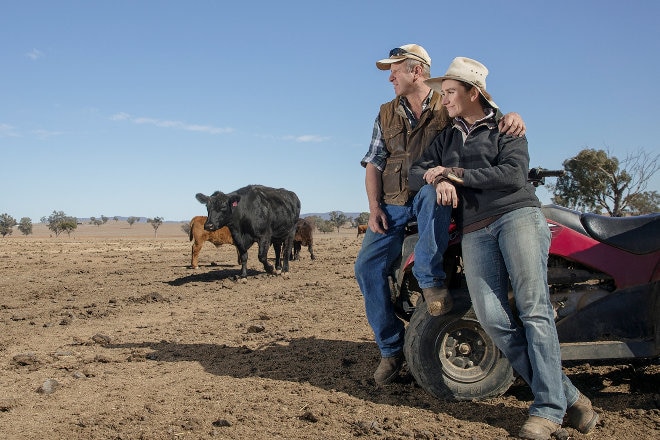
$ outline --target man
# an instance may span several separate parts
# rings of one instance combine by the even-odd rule
[[[531,387],[534,397],[527,421],[522,425],[518,437],[529,440],[548,440],[559,429],[566,413],[569,425],[584,433],[592,431],[599,419],[588,398],[580,393],[562,371],[560,348],[548,292],[547,265],[551,235],[533,186],[527,180],[529,165],[527,138],[501,135],[495,117],[497,106],[486,90],[487,67],[475,60],[459,56],[452,63],[444,76],[426,81],[439,94],[454,124],[442,132],[409,171],[411,188],[438,187],[438,203],[455,205],[458,197],[462,222],[462,253],[465,275],[473,307],[481,325],[519,374]],[[511,284],[517,312],[512,311],[509,301],[509,284]]]
[[[391,101],[382,105],[375,122],[370,147],[361,164],[366,170],[365,183],[370,213],[368,228],[355,264],[356,278],[364,298],[367,318],[373,330],[381,355],[381,361],[374,374],[375,383],[382,385],[389,383],[397,376],[403,363],[404,324],[396,315],[391,301],[388,277],[393,271],[393,265],[401,254],[405,225],[414,218],[418,219],[419,242],[415,249],[415,265],[413,269],[430,313],[435,316],[446,313],[452,308],[452,300],[444,284],[445,276],[442,266],[442,258],[447,245],[451,207],[437,204],[434,189],[428,186],[416,194],[409,189],[407,179],[410,166],[450,122],[446,110],[442,107],[439,94],[432,91],[423,81],[430,78],[431,59],[424,48],[415,44],[408,44],[391,50],[388,57],[375,63],[380,70],[390,70],[389,81],[393,84],[396,97]],[[509,114],[499,120],[501,131],[523,136],[526,128],[518,114]]]

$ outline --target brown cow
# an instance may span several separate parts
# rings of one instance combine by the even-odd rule
[[[212,243],[217,247],[223,244],[229,244],[233,245],[233,241],[229,229],[224,227],[212,232],[205,230],[204,225],[207,219],[207,216],[194,216],[190,222],[189,240],[193,241],[192,248],[191,268],[196,269],[198,268],[198,257],[204,243],[208,241]],[[240,253],[238,256],[238,264],[240,264]]]
[[[293,245],[292,260],[298,260],[300,251],[302,246],[307,246],[312,260],[316,259],[313,252],[313,236],[314,224],[310,220],[299,218],[297,221]]]
[[[368,226],[369,225],[363,225],[359,224],[357,227],[357,233],[356,237],[357,237],[361,234],[365,234],[367,230]]]

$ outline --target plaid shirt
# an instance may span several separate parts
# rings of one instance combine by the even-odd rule
[[[369,162],[382,172],[384,170],[389,153],[385,145],[382,135],[382,129],[378,115],[374,123],[371,142],[367,153],[361,161],[361,164],[364,168]],[[399,99],[399,104],[404,110],[411,127],[414,129],[418,122],[418,120],[410,108],[407,99],[402,96]],[[433,89],[429,94],[422,104],[422,112],[426,110],[430,103],[433,93]]]
[[[464,134],[463,138],[465,139],[473,130],[481,125],[486,125],[489,129],[493,129],[497,128],[496,115],[495,111],[491,108],[487,108],[484,110],[488,113],[484,117],[478,120],[472,125],[468,124],[463,118],[459,117],[454,118],[453,125],[458,129]]]

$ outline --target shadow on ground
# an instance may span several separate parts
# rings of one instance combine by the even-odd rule
[[[232,269],[224,269],[214,270],[207,272],[194,273],[186,276],[177,278],[166,283],[172,286],[180,286],[188,283],[205,282],[215,282],[229,279],[234,281],[240,278],[241,269],[226,265],[225,267],[232,267]],[[261,272],[254,269],[248,269],[247,273],[248,277],[253,277],[258,275],[265,274],[265,272]],[[218,268],[223,266],[214,266]]]
[[[220,376],[230,376],[236,378],[250,378],[255,377],[299,383],[306,383],[323,389],[343,392],[360,399],[380,404],[417,407],[447,414],[460,419],[484,423],[506,429],[519,425],[528,415],[518,407],[510,406],[502,402],[511,399],[527,401],[533,400],[528,387],[518,380],[504,397],[480,402],[455,402],[439,400],[420,389],[405,369],[400,379],[388,387],[377,387],[371,376],[378,362],[372,342],[357,342],[311,338],[301,338],[283,342],[276,342],[256,350],[245,347],[213,344],[183,344],[164,341],[120,344],[109,344],[105,348],[134,350],[140,348],[153,350],[146,355],[147,359],[162,362],[198,362],[209,373]],[[594,374],[581,373],[571,377],[577,387],[594,399],[597,405],[610,410],[655,407],[653,390],[647,388],[656,386],[660,380],[656,374],[651,377],[636,377],[632,379],[646,390],[648,394],[643,400],[631,393],[630,399],[622,401],[620,394],[610,401],[608,393],[599,392],[597,385],[604,381],[621,380],[621,371],[612,371],[611,377]],[[497,406],[497,413],[501,419],[493,420],[489,415],[493,406]],[[613,408],[614,402],[621,408]]]

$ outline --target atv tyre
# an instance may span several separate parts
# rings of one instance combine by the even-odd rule
[[[434,317],[429,314],[424,302],[420,300],[406,330],[404,352],[409,370],[417,382],[423,389],[439,399],[454,400],[478,400],[499,396],[508,390],[514,380],[514,372],[509,362],[481,327],[472,309],[454,312],[442,316]]]

